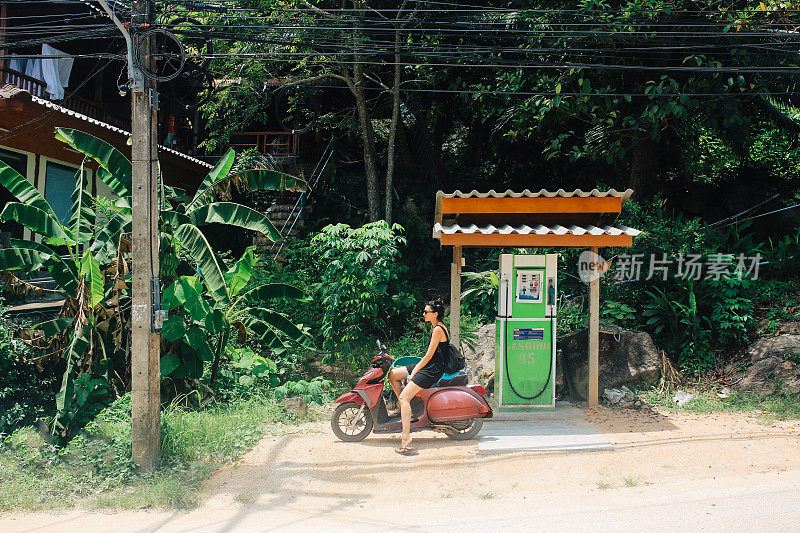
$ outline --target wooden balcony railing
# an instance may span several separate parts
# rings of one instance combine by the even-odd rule
[[[68,98],[55,102],[63,107],[103,122],[125,129],[130,129],[130,119],[113,114],[96,103],[78,96],[69,96]],[[37,79],[3,66],[0,70],[0,84],[9,84],[24,90],[37,97],[50,100],[49,96],[46,90],[46,83]]]
[[[260,154],[276,157],[294,157],[298,155],[298,134],[287,132],[236,132],[231,134],[230,147],[255,148]]]
[[[5,67],[0,67],[0,81],[3,84],[9,84],[24,90],[35,96],[42,98],[46,98],[46,84],[42,81]]]

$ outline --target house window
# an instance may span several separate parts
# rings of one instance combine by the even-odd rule
[[[75,168],[51,162],[46,162],[45,190],[45,198],[52,208],[54,212],[62,223],[68,224],[72,214],[71,212],[72,204],[71,195],[75,188],[76,184],[76,170]]]
[[[10,151],[11,150],[0,149],[0,160],[25,178],[27,174],[28,158],[27,154]],[[23,238],[23,227],[15,222],[2,222],[0,225],[0,246],[4,247],[8,246],[8,238]],[[5,188],[0,186],[0,213],[4,207],[9,202],[19,201]]]
[[[0,149],[0,161],[5,163],[21,175],[26,177],[27,169],[27,164],[28,156],[25,154],[14,152],[2,149]]]

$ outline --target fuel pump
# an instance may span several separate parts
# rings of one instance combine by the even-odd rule
[[[499,284],[498,311],[496,321],[496,363],[495,382],[496,398],[501,409],[555,409],[556,328],[557,306],[557,254],[529,255],[501,254],[499,266]]]

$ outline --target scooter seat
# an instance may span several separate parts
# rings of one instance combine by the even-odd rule
[[[455,386],[466,386],[468,383],[468,375],[466,371],[462,370],[455,375],[451,377],[446,375],[435,384],[434,387]]]

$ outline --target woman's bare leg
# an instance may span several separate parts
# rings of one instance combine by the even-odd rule
[[[388,377],[391,385],[394,391],[396,397],[399,401],[399,399],[402,389],[400,382],[408,376],[408,370],[404,367],[398,367],[391,370]]]
[[[406,447],[411,443],[410,429],[412,414],[410,403],[411,399],[415,397],[422,388],[418,385],[411,381],[410,381],[402,391],[398,398],[400,407],[402,425],[401,440],[401,448]]]

